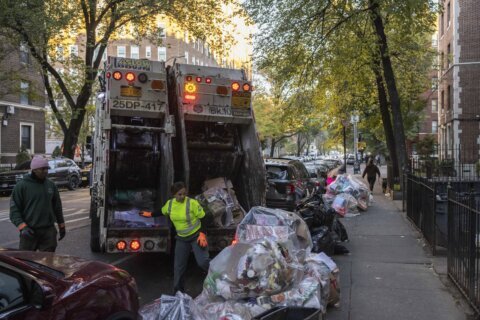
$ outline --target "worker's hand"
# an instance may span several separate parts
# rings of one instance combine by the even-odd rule
[[[149,217],[149,218],[153,216],[151,211],[139,211],[139,215],[145,217]]]
[[[26,225],[20,229],[20,236],[26,239],[33,239],[35,235],[35,234],[34,230]]]
[[[59,224],[59,240],[58,238],[59,242],[61,240],[65,237],[66,233],[65,224]]]
[[[198,238],[197,237],[197,242],[200,247],[204,248],[208,246],[208,244],[206,236],[203,232],[200,232]]]

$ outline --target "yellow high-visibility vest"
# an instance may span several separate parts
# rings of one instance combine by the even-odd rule
[[[179,202],[175,199],[168,200],[166,204],[162,208],[162,214],[168,216],[172,222],[176,230],[178,236],[183,237],[187,237],[197,232],[201,228],[201,224],[200,219],[204,217],[205,213],[203,209],[200,204],[196,200],[186,197],[184,202]]]

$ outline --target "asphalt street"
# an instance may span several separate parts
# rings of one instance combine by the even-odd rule
[[[150,302],[164,294],[173,294],[173,260],[169,255],[152,253],[134,254],[104,254],[92,253],[89,246],[90,228],[89,210],[90,206],[90,197],[88,188],[82,188],[74,191],[60,190],[67,231],[66,237],[58,243],[57,253],[72,255],[90,260],[100,261],[114,265],[129,272],[136,279],[141,305]],[[0,199],[0,248],[18,248],[19,237],[18,232],[9,219],[9,204],[10,198],[3,195]],[[195,260],[191,256],[186,281],[187,293],[194,297],[200,293],[202,289],[203,280],[206,274],[196,268]]]

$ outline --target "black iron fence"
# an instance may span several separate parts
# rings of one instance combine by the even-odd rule
[[[431,247],[434,255],[436,252],[436,214],[435,203],[436,196],[435,184],[425,178],[416,176],[408,173],[405,177],[406,188],[405,189],[407,193],[406,199],[407,218],[423,233],[424,237]]]
[[[456,284],[478,313],[480,313],[480,213],[479,209],[480,201],[480,195],[477,189],[473,189],[468,192],[456,192],[451,187],[448,191],[448,245],[447,262],[448,274],[452,281]]]

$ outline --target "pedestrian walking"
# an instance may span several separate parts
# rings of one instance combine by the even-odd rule
[[[186,185],[182,182],[175,182],[171,188],[171,192],[174,197],[165,203],[160,212],[151,212],[141,211],[140,214],[147,217],[158,216],[162,214],[169,217],[173,224],[177,233],[176,240],[174,258],[174,292],[180,291],[184,292],[184,276],[187,266],[190,252],[193,251],[198,266],[207,272],[210,262],[207,239],[205,234],[202,229],[202,224],[200,220],[205,217],[205,213],[199,202],[186,196],[187,192]]]
[[[379,168],[375,165],[372,158],[371,157],[368,163],[363,172],[362,177],[363,179],[367,174],[367,179],[370,187],[370,191],[373,191],[373,188],[376,180],[376,176],[377,174],[379,178],[379,180],[381,176]]]
[[[20,239],[19,250],[54,252],[57,246],[57,230],[54,223],[58,223],[59,241],[65,237],[66,232],[61,201],[57,187],[51,180],[47,178],[49,166],[47,159],[41,156],[35,156],[32,160],[30,166],[31,172],[23,177],[16,185],[13,190],[10,201],[10,220],[18,229],[20,233]]]

